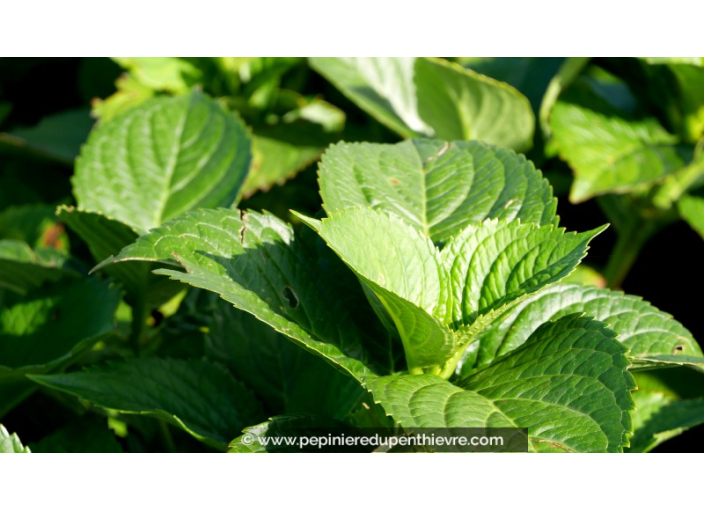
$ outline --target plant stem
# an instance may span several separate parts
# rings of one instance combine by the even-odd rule
[[[136,356],[140,356],[140,345],[146,323],[147,310],[146,301],[143,296],[138,295],[135,300],[132,307],[132,318],[130,339],[130,343]]]
[[[653,234],[658,231],[661,225],[656,221],[643,218],[638,215],[632,215],[627,224],[618,233],[617,243],[611,253],[606,267],[604,273],[608,287],[614,289],[620,289],[625,279],[636,260],[640,252],[644,245]]]

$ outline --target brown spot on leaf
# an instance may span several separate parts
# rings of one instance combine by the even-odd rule
[[[43,232],[42,237],[42,245],[46,247],[50,247],[54,248],[59,249],[63,246],[63,242],[60,236],[65,232],[65,228],[63,224],[57,223],[48,228]]]

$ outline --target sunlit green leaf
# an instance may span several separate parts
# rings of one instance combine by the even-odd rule
[[[73,182],[76,199],[80,209],[100,212],[125,224],[140,232],[144,232],[188,210],[200,207],[230,206],[236,201],[240,188],[246,177],[250,162],[250,142],[242,122],[233,114],[227,113],[219,104],[199,93],[195,92],[181,97],[153,99],[101,125],[92,133],[77,162]]]
[[[123,249],[117,258],[105,261],[100,267],[116,262],[137,261],[160,261],[184,268],[187,272],[163,269],[156,272],[182,282],[214,292],[240,309],[252,314],[309,351],[321,356],[334,366],[360,379],[374,373],[362,344],[362,334],[335,294],[334,282],[321,281],[321,272],[307,247],[297,241],[291,227],[269,214],[220,209],[187,213],[142,237],[134,244]]]
[[[490,364],[495,358],[509,353],[520,346],[544,323],[575,313],[581,313],[603,322],[618,335],[617,339],[629,349],[629,357],[635,359],[646,358],[663,354],[675,354],[687,356],[702,356],[702,351],[691,333],[669,315],[662,312],[641,298],[606,289],[570,284],[560,284],[549,288],[542,292],[509,307],[486,329],[478,335],[479,347],[477,361],[478,367]]]
[[[320,166],[320,186],[325,210],[329,213],[351,207],[371,207],[400,217],[432,238],[437,243],[443,243],[471,223],[478,223],[488,218],[515,219],[542,224],[556,223],[556,202],[548,183],[529,161],[509,150],[496,148],[475,142],[446,142],[420,139],[393,145],[340,143],[327,150]]]
[[[317,57],[310,59],[312,67],[333,83],[349,98],[368,113],[404,137],[425,136],[449,140],[474,139],[520,150],[530,146],[534,128],[534,117],[528,100],[512,87],[444,60],[427,58]]]

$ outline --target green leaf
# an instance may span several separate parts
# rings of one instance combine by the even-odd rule
[[[673,65],[669,67],[675,76],[679,86],[680,98],[680,102],[683,114],[683,125],[682,130],[687,141],[695,142],[701,138],[704,133],[704,68],[701,68],[701,62],[699,66],[683,65]]]
[[[468,227],[442,249],[442,257],[450,277],[453,307],[451,315],[453,322],[458,325],[474,323],[479,317],[519,299],[524,299],[548,285],[557,282],[572,272],[587,252],[588,243],[606,227],[579,234],[548,226],[539,227],[533,224],[521,224],[517,221],[507,222],[496,220],[489,220],[480,225]]]
[[[80,274],[70,267],[68,255],[49,248],[33,250],[23,241],[7,240],[0,240],[0,288],[4,287],[20,294],[25,294],[32,289],[37,288],[47,282],[56,282],[64,278],[81,276]]]
[[[531,448],[539,451],[616,452],[626,446],[631,427],[629,411],[634,407],[629,391],[635,388],[633,378],[626,370],[628,362],[624,354],[626,349],[614,339],[615,334],[596,321],[572,315],[542,327],[521,347],[488,367],[455,384],[429,374],[409,376],[399,375],[373,379],[367,384],[375,399],[403,427],[528,427]]]
[[[696,66],[704,66],[704,57],[642,57],[646,62],[653,65],[672,64],[686,64]]]
[[[184,58],[176,57],[112,57],[114,61],[133,76],[139,82],[150,89],[184,94],[194,85],[200,82],[202,78],[202,72],[191,62]]]
[[[26,374],[44,373],[62,369],[98,342],[107,338],[115,331],[114,315],[121,296],[118,291],[95,279],[86,279],[68,283],[62,283],[32,291],[28,295],[5,304],[0,310],[0,417],[10,410],[33,392],[37,386],[26,378]]]
[[[117,258],[105,260],[98,268],[105,267],[112,262],[133,261],[159,261],[183,268],[188,272],[160,269],[157,273],[188,284],[214,292],[240,309],[252,314],[309,351],[322,357],[334,366],[359,379],[374,374],[362,344],[362,334],[350,317],[350,313],[335,295],[334,282],[321,280],[321,271],[307,247],[297,241],[291,228],[272,215],[221,209],[187,213],[142,237],[134,244],[123,249]]]
[[[37,389],[36,385],[26,377],[24,372],[17,370],[13,370],[6,367],[0,366],[0,419],[29,396]]]
[[[680,216],[704,239],[704,198],[693,195],[685,195],[677,203]]]
[[[69,285],[60,285],[35,291],[24,298],[0,310],[0,366],[26,371],[30,369],[47,369],[58,365],[86,349],[114,330],[113,318],[121,295],[106,283],[92,278],[77,281]]]
[[[108,217],[98,212],[81,210],[68,206],[63,206],[58,209],[57,214],[60,219],[86,243],[94,258],[98,262],[118,254],[122,248],[134,242],[139,235],[134,229],[119,221]],[[127,294],[126,300],[132,304],[140,300],[144,300],[147,309],[153,309],[161,305],[183,288],[181,284],[150,274],[158,266],[149,262],[135,263],[129,264],[112,265],[104,269],[107,273],[123,284]]]
[[[553,140],[561,158],[568,162],[575,172],[575,178],[570,195],[570,200],[575,203],[581,202],[591,197],[608,193],[624,193],[647,186],[683,168],[689,160],[682,148],[678,147],[678,138],[665,130],[655,118],[633,119],[619,116],[618,111],[584,106],[574,103],[559,101],[554,107],[551,117]]]
[[[489,366],[463,379],[458,386],[475,391],[490,401],[520,427],[528,427],[530,440],[537,451],[618,452],[628,445],[628,435],[632,432],[630,413],[634,404],[629,391],[636,389],[633,377],[626,370],[630,363],[625,355],[626,348],[616,340],[616,334],[599,322],[573,314],[545,324],[536,330],[523,345],[495,361]]]
[[[345,123],[345,114],[336,107],[318,99],[308,102],[301,96],[296,96],[295,108],[282,115],[279,122],[272,126],[264,125],[253,126],[254,138],[252,168],[243,189],[244,196],[248,196],[259,190],[267,190],[276,184],[281,184],[294,176],[300,171],[316,160],[329,144],[339,139]]]
[[[474,139],[519,150],[529,147],[532,141],[534,118],[529,101],[511,86],[440,59],[420,58],[316,58],[309,59],[312,67],[330,81],[356,104],[383,124],[407,138],[420,135],[448,140]]]
[[[123,74],[116,80],[115,85],[117,91],[110,96],[104,99],[95,98],[92,102],[91,114],[102,122],[106,122],[112,119],[116,116],[131,108],[135,107],[154,97],[157,94],[154,90],[138,81],[132,74]]]
[[[455,338],[452,332],[446,325],[450,304],[446,284],[448,277],[438,251],[429,238],[397,217],[370,209],[348,209],[337,212],[320,222],[302,217],[325,241],[372,292],[387,315],[381,314],[381,320],[390,319],[404,345],[407,363],[411,369],[440,364],[451,356],[455,347]]]
[[[245,426],[261,419],[262,411],[259,404],[247,388],[235,379],[222,367],[205,361],[193,360],[188,361],[151,358],[135,358],[127,360],[89,368],[81,372],[53,375],[31,376],[33,380],[48,387],[71,394],[104,408],[132,414],[143,414],[162,419],[181,428],[200,440],[218,449],[225,449],[231,437]]]
[[[597,270],[584,264],[580,264],[570,275],[563,279],[561,283],[565,283],[578,284],[588,286],[594,286],[599,288],[603,288],[607,285],[604,276]]]
[[[478,223],[488,218],[514,219],[541,224],[556,224],[556,202],[549,184],[529,161],[509,150],[491,147],[479,142],[444,142],[437,140],[418,139],[403,142],[395,145],[339,143],[326,151],[319,168],[320,187],[325,209],[328,213],[351,207],[369,207],[398,216],[430,237],[434,242],[442,244],[469,224]]]
[[[694,372],[675,369],[676,370],[639,372],[635,374],[638,390],[632,394],[636,407],[633,413],[634,434],[628,452],[648,452],[663,442],[680,434],[690,428],[704,423],[704,400],[702,396],[703,380],[701,375]]]
[[[702,151],[704,148],[704,138],[695,148],[694,155],[690,163],[678,171],[665,177],[660,185],[655,188],[651,196],[653,204],[662,209],[669,209],[673,207],[673,204],[685,196],[689,190],[695,190],[704,185],[704,154]]]
[[[0,453],[31,453],[29,447],[24,447],[16,433],[10,434],[1,423],[0,426]]]
[[[670,368],[676,366],[686,366],[698,371],[704,372],[704,356],[695,356],[681,355],[677,354],[660,354],[644,355],[632,358],[633,364],[633,370],[641,370],[651,368]]]
[[[94,122],[87,109],[81,109],[67,111],[45,117],[36,126],[14,130],[9,133],[0,133],[0,146],[5,146],[41,157],[50,159],[69,166],[73,164],[74,160],[78,154],[81,144],[85,142]]]
[[[414,83],[414,58],[317,58],[308,58],[311,67],[331,82],[356,104],[386,126],[404,136],[409,137],[417,134],[432,135],[432,130],[419,116],[417,109],[418,98]]]
[[[200,207],[230,206],[235,202],[248,171],[250,162],[250,142],[243,124],[235,115],[228,113],[216,102],[199,93],[195,92],[181,97],[153,99],[101,125],[92,133],[77,162],[73,185],[78,207],[83,210],[98,211],[143,233],[188,210]]]
[[[498,58],[484,57],[460,57],[459,61],[462,65],[479,73],[509,84],[517,89],[528,98],[535,113],[538,111],[546,90],[551,81],[566,59],[565,58],[525,57],[502,57]]]
[[[116,439],[114,434],[108,427],[106,420],[87,415],[45,437],[37,443],[32,445],[32,451],[36,453],[122,453],[123,449]]]
[[[280,129],[277,134],[272,133],[268,136],[257,135],[253,137],[254,143],[254,156],[249,176],[243,188],[243,194],[246,198],[258,191],[266,191],[275,185],[281,185],[287,180],[292,178],[301,170],[316,160],[324,148],[315,144],[299,145],[286,138],[288,134],[298,135],[298,129]]]
[[[294,414],[303,413],[342,419],[349,413],[362,397],[364,390],[357,380],[333,368],[318,357],[297,346],[270,327],[253,316],[236,309],[228,303],[221,301],[209,316],[206,353],[209,358],[227,365],[235,377],[253,389],[263,400],[268,410],[274,414]]]
[[[700,139],[704,133],[704,65],[701,57],[682,58],[676,57],[665,57],[663,58],[644,58],[645,61],[652,65],[666,67],[669,72],[667,79],[663,80],[669,90],[662,90],[665,94],[674,96],[670,99],[677,107],[677,113],[668,112],[675,122],[680,125],[680,130],[687,141],[693,143]],[[662,70],[656,68],[654,75],[663,76]],[[664,98],[662,103],[667,103],[668,98]]]
[[[518,426],[488,399],[473,391],[463,389],[435,375],[422,374],[420,375],[397,375],[371,379],[368,385],[376,403],[380,404],[396,422],[406,428],[420,427],[425,428],[451,428],[517,427]]]
[[[550,134],[550,117],[552,110],[562,91],[566,89],[579,75],[584,68],[589,63],[590,57],[568,57],[563,63],[557,73],[552,79],[548,85],[541,103],[539,113],[539,121],[543,134],[548,138]]]
[[[629,350],[629,357],[637,359],[662,354],[679,354],[687,356],[702,356],[702,351],[691,333],[669,315],[660,311],[642,298],[607,289],[560,283],[508,308],[486,329],[478,335],[479,348],[476,366],[485,366],[496,358],[507,354],[520,346],[543,324],[574,313],[582,313],[604,323],[618,334],[618,338]],[[465,366],[464,371],[473,367]]]

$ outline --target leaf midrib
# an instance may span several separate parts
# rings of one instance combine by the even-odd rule
[[[154,226],[162,225],[165,210],[168,203],[173,182],[174,173],[180,158],[185,128],[194,96],[190,97],[187,107],[184,110],[179,122],[174,129],[176,141],[173,146],[172,152],[167,163],[166,170],[167,178],[159,201],[162,205],[155,209]],[[156,154],[156,148],[154,145],[155,139],[152,135],[152,146]],[[155,114],[160,110],[157,110],[151,115],[150,122],[153,121]]]

